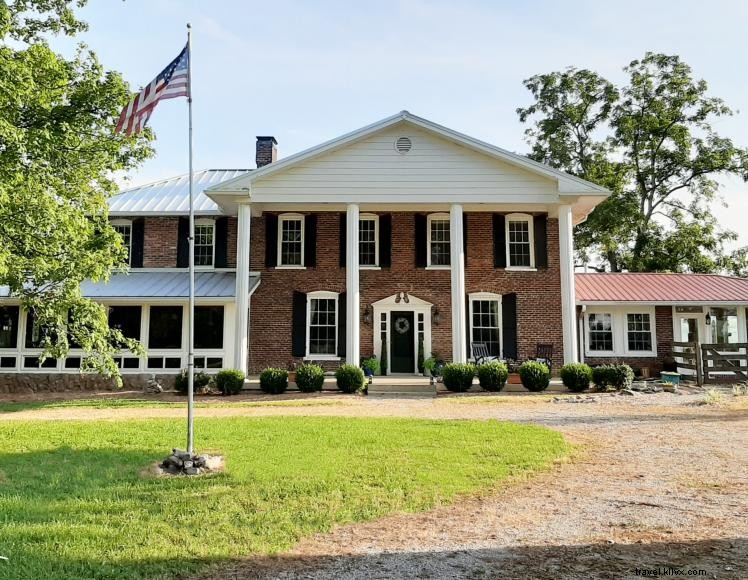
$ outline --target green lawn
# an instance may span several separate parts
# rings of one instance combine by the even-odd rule
[[[227,472],[202,478],[147,478],[140,473],[184,438],[184,420],[0,422],[0,557],[0,578],[118,578],[175,577],[249,555],[275,553],[289,548],[300,538],[338,524],[375,518],[394,512],[424,510],[453,500],[455,496],[501,485],[509,478],[544,468],[571,450],[558,433],[544,428],[491,421],[442,421],[305,417],[197,419],[196,428],[200,450],[220,450],[227,456]]]
[[[95,399],[77,399],[50,401],[0,402],[0,413],[9,413],[29,410],[67,408],[94,408],[98,409],[121,408],[186,408],[186,402],[145,399],[113,398],[102,397]],[[233,401],[229,398],[220,400],[216,399],[209,402],[196,401],[195,408],[273,407],[301,407],[338,405],[343,403],[335,400],[306,399],[275,401]]]

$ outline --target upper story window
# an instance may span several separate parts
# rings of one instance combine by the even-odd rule
[[[131,266],[132,242],[132,221],[128,220],[118,220],[120,219],[111,221],[112,226],[115,230],[122,238],[123,244],[127,251],[126,263]]]
[[[308,305],[307,310],[308,316],[307,325],[308,329],[307,336],[307,356],[336,356],[337,352],[338,297],[338,293],[328,292],[312,292],[307,295]]]
[[[211,219],[197,219],[194,226],[195,230],[194,259],[195,266],[209,267],[214,265],[215,245],[215,221]]]
[[[359,264],[362,266],[378,266],[378,239],[379,221],[377,215],[361,214],[359,222]]]
[[[590,313],[588,316],[588,350],[593,351],[613,352],[613,339],[612,314],[608,313]]]
[[[278,252],[278,266],[304,266],[304,216],[297,214],[283,214],[278,217],[279,221]]]
[[[652,332],[650,320],[650,315],[647,313],[629,313],[627,316],[627,343],[628,351],[646,351],[648,352],[652,350]]]
[[[449,266],[451,262],[450,259],[450,219],[448,214],[429,214],[428,219],[428,266]]]
[[[510,268],[531,268],[535,267],[534,260],[533,235],[533,220],[532,216],[525,214],[511,214],[506,217],[507,229],[506,243],[507,259],[507,266]]]

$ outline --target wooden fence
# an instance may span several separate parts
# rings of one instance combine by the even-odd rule
[[[690,370],[699,385],[740,381],[748,381],[748,343],[728,343],[673,342],[670,354],[676,361],[677,368]]]

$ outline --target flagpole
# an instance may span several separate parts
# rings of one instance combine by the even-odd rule
[[[187,23],[188,87],[189,151],[189,285],[188,330],[188,402],[187,453],[194,454],[194,318],[195,294],[194,245],[195,241],[194,234],[194,223],[195,219],[194,212],[193,187],[193,136],[192,113],[192,87],[191,82],[192,78],[191,35],[191,24]]]

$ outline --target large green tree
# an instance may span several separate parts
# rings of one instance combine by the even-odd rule
[[[84,280],[105,281],[117,268],[122,268],[126,253],[121,239],[108,222],[108,197],[115,192],[114,173],[133,168],[152,154],[150,131],[131,138],[112,134],[117,116],[131,94],[119,73],[105,70],[92,51],[80,44],[74,57],[66,58],[54,51],[49,43],[58,35],[73,36],[86,28],[73,11],[86,0],[0,0],[0,286],[5,286],[31,311],[43,333],[45,355],[63,357],[74,343],[87,353],[82,368],[120,378],[111,356],[123,346],[139,352],[140,346],[108,327],[106,308],[81,296],[80,283]]]
[[[593,71],[570,68],[564,71],[534,76],[523,82],[535,100],[530,106],[517,109],[521,121],[531,123],[526,134],[533,158],[606,187],[613,192],[574,232],[578,259],[602,271],[645,271],[742,272],[746,265],[746,250],[726,251],[725,243],[738,239],[735,233],[720,227],[710,208],[718,200],[718,176],[735,174],[748,181],[748,152],[717,133],[711,125],[715,119],[733,114],[721,99],[708,96],[706,81],[694,79],[690,67],[677,56],[649,53],[624,68],[629,81],[620,88]]]

